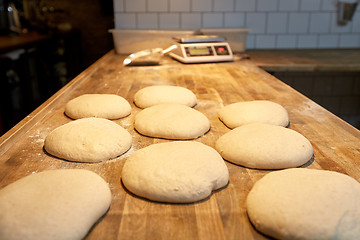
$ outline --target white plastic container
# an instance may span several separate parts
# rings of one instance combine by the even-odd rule
[[[226,40],[229,44],[233,52],[244,52],[246,48],[246,45],[247,35],[250,30],[246,28],[203,28],[205,29],[201,29],[198,31],[202,34],[209,35],[216,35],[224,37],[226,37]]]
[[[113,36],[114,45],[116,53],[121,54],[129,54],[146,49],[157,48],[166,48],[173,44],[174,40],[172,37],[191,35],[194,35],[194,31],[188,30],[184,31],[180,30],[144,30],[122,29],[112,29],[108,31],[111,32]]]

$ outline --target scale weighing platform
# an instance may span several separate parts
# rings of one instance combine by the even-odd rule
[[[168,54],[175,59],[183,63],[195,63],[216,62],[233,61],[233,55],[229,43],[225,42],[225,38],[217,36],[199,35],[192,36],[177,38],[173,38],[177,41],[176,45],[179,46]]]

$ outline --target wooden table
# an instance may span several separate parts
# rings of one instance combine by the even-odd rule
[[[166,57],[160,66],[142,67],[122,67],[123,57],[110,52],[78,76],[12,129],[0,138],[0,188],[5,186],[27,175],[49,169],[70,168],[80,168],[92,170],[101,176],[108,182],[112,192],[112,201],[110,209],[106,215],[94,228],[86,239],[243,239],[268,239],[253,228],[247,217],[245,205],[246,196],[254,183],[269,171],[249,169],[226,162],[230,173],[230,183],[225,189],[216,192],[209,198],[200,202],[189,204],[167,204],[148,201],[137,197],[127,192],[121,184],[121,169],[128,156],[137,150],[154,143],[166,142],[167,140],[145,137],[138,134],[133,128],[133,118],[141,110],[132,103],[134,94],[140,89],[148,85],[167,84],[183,86],[191,90],[197,95],[198,104],[195,108],[205,114],[211,120],[211,130],[204,136],[195,140],[213,147],[218,137],[229,131],[218,118],[217,114],[220,108],[228,104],[239,101],[261,99],[271,100],[282,105],[288,110],[291,123],[290,128],[299,132],[310,140],[314,148],[315,159],[307,168],[332,170],[347,174],[360,181],[360,132],[334,115],[264,71],[248,60],[225,63],[184,65]],[[64,106],[70,99],[85,93],[109,93],[118,94],[126,98],[132,105],[131,115],[115,122],[126,128],[133,135],[133,147],[125,154],[115,159],[101,163],[92,164],[76,163],[60,160],[46,154],[43,149],[44,138],[55,128],[71,121],[64,114]]]

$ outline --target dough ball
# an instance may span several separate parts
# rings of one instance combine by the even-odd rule
[[[176,103],[185,105],[191,107],[195,106],[197,104],[197,100],[196,96],[193,92],[188,89],[178,86],[159,85],[155,86],[151,86],[140,89],[134,96],[134,102],[137,106],[141,108],[145,108],[159,104],[164,103]]]
[[[137,195],[154,201],[178,203],[183,203],[199,201],[211,195],[212,191],[225,186],[229,180],[229,175],[227,167],[219,154],[212,148],[199,142],[187,141],[179,141],[175,142],[170,142],[151,145],[137,151],[126,160],[122,172],[122,181],[124,185],[128,190]]]
[[[110,119],[117,119],[125,117],[129,115],[131,111],[131,107],[129,103],[122,97],[117,95],[111,94],[85,94],[71,100],[66,104],[65,109],[65,114],[69,117],[73,119],[77,119],[90,117],[94,117]]]
[[[121,155],[131,147],[132,141],[132,136],[126,130],[116,123],[106,119],[100,118],[85,118],[76,120],[61,126],[55,129],[45,138],[44,147],[47,152],[52,155],[66,160],[78,162],[99,162],[111,159]]]
[[[231,129],[245,124],[252,123],[256,122],[265,123],[286,127],[289,123],[289,119],[288,114],[285,108],[278,104],[270,101],[264,100],[257,100],[253,101],[238,102],[228,105],[223,108],[219,111],[219,118],[225,125]]]
[[[266,169],[278,169],[296,167],[300,166],[311,160],[313,153],[313,148],[310,142],[301,134],[293,130],[279,126],[260,123],[252,123],[233,129],[219,138],[216,143],[215,147],[222,156],[225,159],[236,164],[251,168]]]
[[[360,184],[352,178],[346,175],[331,171],[297,168],[273,172],[266,175],[256,183],[249,193],[247,199],[247,212],[250,219],[257,230],[269,236],[279,239],[300,239],[304,240],[309,239],[337,239],[341,240],[360,239]]]
[[[210,128],[210,123],[207,117],[199,111],[184,105],[178,104],[160,104],[141,110],[135,117],[134,128],[140,133],[147,136],[169,139],[193,139],[201,136],[207,132]]]
[[[15,239],[30,240],[34,239],[41,240],[50,239],[54,240],[59,239],[83,239],[97,220],[106,213],[110,205],[111,199],[111,193],[108,184],[99,176],[91,171],[78,169],[64,169],[60,170],[50,170],[30,175],[23,178],[7,186],[0,191],[0,239],[5,239],[10,240]]]

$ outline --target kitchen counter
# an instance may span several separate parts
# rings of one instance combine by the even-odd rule
[[[47,40],[51,39],[51,35],[43,34],[41,34],[37,32],[31,32],[27,33],[10,35],[6,35],[0,36],[0,54],[12,51],[21,48],[28,48],[36,46],[43,44]]]
[[[50,169],[79,168],[91,170],[103,177],[109,184],[112,194],[112,201],[110,209],[105,216],[91,231],[86,239],[245,239],[268,239],[255,230],[248,220],[245,207],[245,199],[253,184],[269,171],[245,168],[226,162],[230,173],[230,181],[227,187],[214,193],[206,200],[191,204],[172,204],[156,203],[136,197],[125,190],[121,183],[121,169],[127,158],[135,151],[151,144],[165,142],[169,140],[146,137],[139,134],[134,130],[133,122],[135,114],[141,110],[133,104],[134,93],[146,86],[160,84],[167,84],[183,86],[194,92],[199,100],[195,108],[205,114],[211,122],[211,130],[203,136],[195,140],[214,147],[216,140],[230,130],[218,119],[217,112],[225,105],[239,101],[266,99],[282,104],[288,111],[290,119],[290,128],[299,132],[309,139],[314,148],[314,159],[304,166],[308,168],[332,170],[347,174],[360,181],[360,132],[356,129],[328,111],[282,82],[256,66],[251,60],[241,60],[233,62],[184,65],[166,57],[159,66],[136,67],[122,67],[123,57],[111,51],[79,75],[13,128],[0,138],[0,188],[5,186],[25,176]],[[101,163],[91,164],[69,162],[47,155],[43,149],[44,138],[55,128],[71,121],[64,114],[65,104],[71,99],[85,93],[111,93],[121,95],[131,103],[132,109],[130,116],[114,121],[129,131],[133,137],[133,146],[127,153],[115,159]]]
[[[306,72],[329,71],[336,71],[340,72],[349,71],[360,71],[360,49],[313,49],[309,50],[248,50],[246,53],[254,63],[263,69],[269,72]]]

